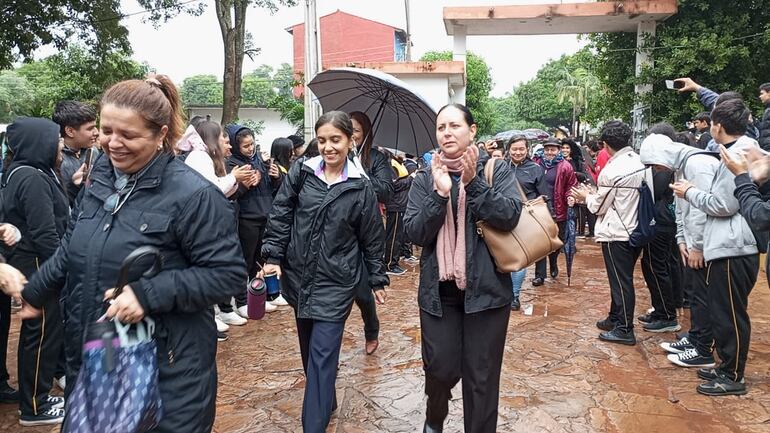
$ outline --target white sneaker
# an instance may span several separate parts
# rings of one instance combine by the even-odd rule
[[[240,326],[245,325],[248,321],[247,319],[242,317],[237,313],[233,311],[233,312],[224,313],[220,312],[219,319],[223,322],[228,325],[236,326]]]
[[[278,307],[270,302],[265,302],[265,312],[270,313],[270,312],[274,312],[278,310]]]
[[[287,301],[279,294],[279,296],[271,301],[269,302],[276,306],[285,306],[289,305]]]
[[[218,333],[219,332],[225,332],[229,330],[229,326],[221,320],[220,320],[218,316],[215,316],[215,320]]]
[[[248,319],[248,307],[249,306],[245,305],[244,306],[238,307],[234,310],[241,318]]]

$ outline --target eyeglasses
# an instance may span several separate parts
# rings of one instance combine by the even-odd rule
[[[103,207],[105,211],[109,212],[114,216],[126,202],[136,186],[136,179],[132,176],[122,175],[114,181],[115,192],[106,198]]]

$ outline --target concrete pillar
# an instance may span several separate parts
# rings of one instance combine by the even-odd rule
[[[453,61],[461,61],[464,63],[466,70],[466,78],[467,76],[467,63],[466,61],[467,57],[466,38],[467,32],[464,26],[458,25],[454,27],[453,44]],[[450,94],[449,102],[465,104],[466,92],[466,87],[464,83],[462,86],[454,86],[450,89],[453,90],[453,95]],[[467,77],[465,81],[467,82]]]
[[[656,21],[643,21],[638,24],[637,35],[636,67],[635,69],[637,78],[640,75],[643,68],[653,66],[652,50],[656,33]],[[649,111],[649,107],[641,101],[642,97],[651,92],[653,88],[652,84],[639,84],[635,86],[635,103],[633,113],[634,148],[637,150],[647,130],[649,121],[648,117]]]
[[[320,32],[319,25],[319,20],[316,10],[316,0],[306,0],[305,15],[305,38],[304,51],[305,55],[304,64],[304,78],[307,85],[321,70]],[[321,113],[321,108],[310,88],[306,85],[304,91],[304,137],[307,144],[315,135],[314,128],[315,124]]]

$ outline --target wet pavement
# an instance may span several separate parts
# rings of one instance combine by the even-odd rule
[[[700,382],[693,371],[670,365],[658,343],[673,338],[672,334],[651,334],[637,328],[637,345],[632,347],[600,343],[594,322],[606,316],[610,296],[600,250],[593,242],[579,239],[572,286],[567,288],[565,275],[534,289],[527,281],[522,293],[522,312],[512,312],[503,368],[498,432],[604,432],[749,433],[770,432],[770,291],[763,271],[749,301],[753,331],[746,375],[749,393],[740,397],[709,398],[694,392]],[[379,308],[382,344],[373,356],[364,355],[363,325],[356,307],[346,327],[337,385],[339,407],[327,432],[365,433],[378,432],[421,432],[424,402],[418,311],[416,304],[417,271],[410,267],[406,276],[393,277],[387,306]],[[266,319],[230,329],[230,340],[218,345],[219,389],[215,431],[220,433],[273,432],[301,432],[300,418],[304,381],[292,313],[290,308],[269,314]],[[0,432],[53,432],[59,428],[22,428],[17,424],[16,406],[0,405]],[[458,385],[445,428],[445,432],[462,432],[462,400]],[[649,294],[637,269],[637,316],[649,306]],[[10,347],[15,348],[18,335],[18,320],[14,318]],[[10,354],[11,377],[15,379],[15,353]],[[524,315],[527,305],[532,305],[532,315]],[[681,318],[682,325],[690,326],[687,317]]]

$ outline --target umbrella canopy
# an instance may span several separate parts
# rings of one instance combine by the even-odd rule
[[[564,250],[567,268],[568,286],[571,284],[571,279],[573,263],[576,250],[576,235],[575,212],[574,207],[568,207],[568,216],[563,250]]]
[[[373,125],[373,139],[375,145],[394,149],[415,155],[421,155],[438,147],[435,134],[436,122],[436,110],[421,96],[402,81],[388,74],[376,70],[352,68],[341,68],[322,71],[308,85],[318,99],[325,111],[339,110],[346,112],[361,111],[368,115]]]

